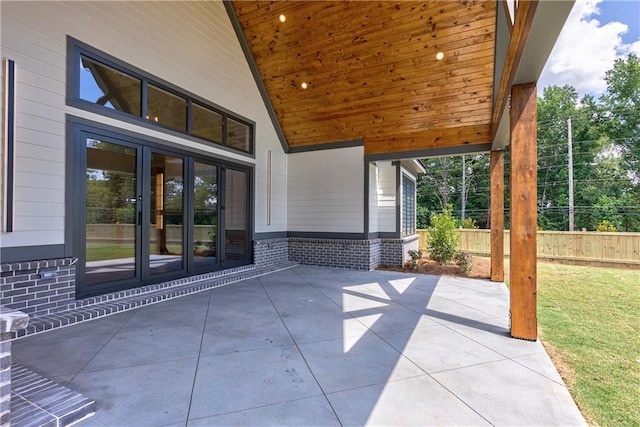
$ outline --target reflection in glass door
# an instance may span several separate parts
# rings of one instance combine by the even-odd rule
[[[217,256],[218,216],[217,210],[218,208],[218,198],[217,167],[215,166],[198,162],[194,162],[194,168],[193,195],[194,199],[193,222],[193,258],[194,266],[198,269],[208,267],[216,266]]]
[[[150,226],[149,235],[149,264],[150,274],[155,275],[183,269],[183,238],[184,216],[183,196],[184,184],[183,178],[184,174],[184,160],[163,154],[151,152],[149,213]]]
[[[224,247],[225,261],[228,264],[233,264],[245,260],[248,256],[247,248],[248,240],[248,220],[247,197],[248,173],[243,171],[227,168],[225,174],[225,215]]]
[[[92,285],[129,279],[136,277],[136,251],[137,231],[136,226],[137,204],[137,149],[94,139],[86,138],[86,201],[85,205],[86,225],[85,254],[85,281],[87,285]]]
[[[163,147],[145,145],[143,141],[115,134],[84,131],[75,139],[78,171],[74,173],[73,194],[77,201],[73,215],[79,219],[81,226],[74,229],[73,244],[79,256],[76,296],[86,297],[184,276],[247,264],[251,261],[250,240],[250,201],[251,169],[239,166],[235,167],[213,159],[197,157]]]

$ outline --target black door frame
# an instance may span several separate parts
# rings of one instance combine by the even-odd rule
[[[186,147],[178,147],[166,141],[81,118],[67,115],[67,147],[65,229],[65,246],[67,252],[78,258],[76,273],[76,298],[83,298],[189,276],[252,263],[252,245],[254,225],[253,200],[254,196],[254,165],[212,154],[205,151]],[[135,279],[127,280],[104,284],[87,286],[84,282],[86,251],[85,244],[86,230],[86,138],[91,138],[137,148],[137,175],[144,177],[136,182],[138,194],[142,195],[143,203],[137,203],[136,238],[141,247],[137,250]],[[141,224],[149,224],[149,210],[143,207],[149,203],[149,187],[145,182],[145,172],[149,172],[150,153],[157,152],[184,159],[183,175],[184,179],[183,206],[184,221],[183,234],[183,269],[180,271],[145,277],[145,267],[143,261],[148,259],[149,249],[144,243],[144,233],[149,234]],[[192,182],[194,177],[193,165],[195,161],[217,166],[218,184],[218,219],[217,248],[218,256],[211,268],[202,268],[196,269],[193,263],[193,213],[194,207]],[[226,168],[247,172],[246,211],[245,259],[229,262],[224,259],[224,214],[220,201],[225,198],[224,173]]]

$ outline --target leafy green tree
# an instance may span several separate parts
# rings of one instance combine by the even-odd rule
[[[458,156],[433,158],[422,160],[426,167],[427,173],[419,177],[417,191],[418,208],[417,213],[418,228],[425,228],[429,223],[430,216],[443,210],[450,204],[455,215],[461,218],[462,204],[462,157]],[[472,219],[481,227],[485,227],[488,223],[490,201],[487,196],[490,187],[489,178],[489,168],[490,156],[486,154],[466,155],[465,170],[466,177],[464,189],[466,193],[465,216]]]
[[[427,172],[419,177],[418,201],[422,206],[426,206],[432,212],[438,212],[444,210],[450,203],[450,199],[456,194],[456,185],[459,181],[457,172],[460,166],[457,162],[455,157],[438,157],[438,158],[423,159]]]
[[[454,259],[456,255],[458,246],[460,239],[460,233],[456,228],[456,221],[451,212],[452,208],[449,204],[440,214],[434,214],[431,218],[431,225],[428,229],[427,242],[427,248],[430,258],[442,264],[446,264]]]
[[[550,86],[545,88],[542,97],[538,99],[538,189],[539,225],[545,230],[567,230],[569,226],[568,219],[569,194],[568,181],[568,120],[571,119],[572,129],[572,138],[575,142],[573,150],[574,178],[575,184],[591,176],[590,166],[599,149],[598,132],[596,125],[599,111],[592,97],[586,97],[580,102],[577,92],[571,85],[560,86]],[[574,185],[574,194],[579,194],[579,188]]]
[[[635,54],[631,54],[625,59],[617,59],[612,69],[606,72],[607,92],[601,99],[605,112],[606,124],[608,133],[623,150],[627,166],[637,178],[640,165],[639,155],[640,151],[640,60]]]
[[[622,59],[618,59],[606,75],[607,91],[599,100],[590,95],[580,98],[574,87],[568,85],[546,87],[538,101],[538,213],[539,227],[546,230],[569,230],[568,118],[572,123],[575,229],[593,230],[603,220],[610,221],[620,231],[640,231],[640,60],[634,54]],[[462,193],[466,193],[465,218],[471,218],[482,228],[489,226],[490,191],[488,155],[466,155],[465,188],[462,184],[462,164],[460,156],[455,157],[424,159],[428,174],[421,176],[418,185],[418,221],[421,227],[434,212],[438,212],[450,204],[452,208],[452,215],[462,217]],[[509,153],[508,146],[505,155],[505,227],[509,227]]]

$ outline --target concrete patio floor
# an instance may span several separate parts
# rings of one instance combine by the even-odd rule
[[[508,292],[504,285],[487,281],[377,271],[367,272],[302,266],[18,340],[13,345],[15,362],[98,401],[96,415],[79,425],[87,426],[346,425],[582,425],[586,424],[541,344],[513,339],[508,336]]]

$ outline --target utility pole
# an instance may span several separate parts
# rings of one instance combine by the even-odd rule
[[[568,124],[568,167],[569,201],[569,231],[574,231],[574,200],[573,177],[573,163],[572,140],[572,124],[571,117],[569,117],[567,122]]]
[[[463,222],[465,218],[466,202],[466,158],[464,154],[462,157],[462,185],[461,218]]]

